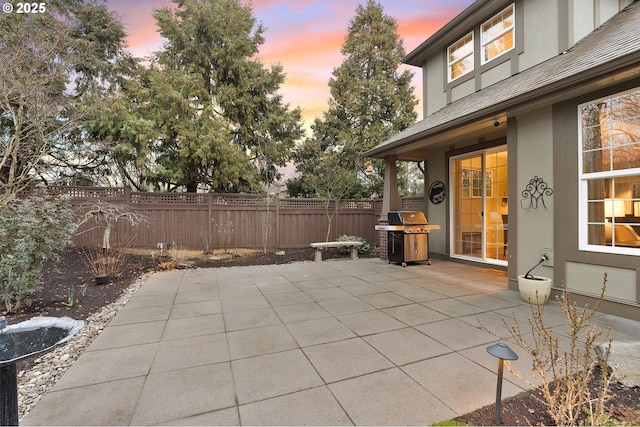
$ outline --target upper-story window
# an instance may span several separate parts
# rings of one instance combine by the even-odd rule
[[[450,82],[472,71],[474,67],[474,49],[473,32],[471,32],[447,48],[448,66],[448,80]]]
[[[580,140],[580,159],[579,163],[580,195],[580,250],[640,255],[640,88],[635,90],[587,103],[579,106]]]
[[[481,25],[480,32],[481,36],[482,64],[486,63],[495,58],[500,56],[514,48],[515,44],[515,5],[512,4]]]

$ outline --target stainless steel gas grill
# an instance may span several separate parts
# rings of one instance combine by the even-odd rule
[[[419,211],[394,211],[388,213],[388,225],[382,225],[376,226],[376,230],[386,230],[388,233],[387,245],[388,253],[388,261],[400,263],[404,266],[409,262],[427,261],[430,264],[428,252],[428,233],[432,230],[441,228],[436,225],[429,225],[423,212]]]

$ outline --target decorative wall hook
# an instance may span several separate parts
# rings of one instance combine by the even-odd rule
[[[552,196],[553,191],[543,179],[535,175],[534,178],[530,180],[528,185],[524,189],[521,194],[523,198],[520,202],[522,209],[527,210],[532,208],[537,209],[539,200],[545,208],[547,208],[544,200],[544,196]]]

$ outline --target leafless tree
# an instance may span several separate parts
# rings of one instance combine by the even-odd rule
[[[75,223],[78,229],[83,225],[89,223],[94,225],[78,233],[81,234],[97,229],[103,229],[102,248],[108,251],[111,247],[110,241],[111,233],[114,224],[119,221],[126,221],[131,227],[135,227],[149,223],[148,219],[143,215],[130,210],[127,206],[97,201],[83,206],[89,210]]]

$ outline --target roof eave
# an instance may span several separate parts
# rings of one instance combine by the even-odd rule
[[[477,13],[489,3],[496,0],[477,0],[432,35],[426,40],[404,57],[401,62],[412,66],[422,67],[423,63],[422,59],[430,48],[444,38],[449,36],[453,33],[459,33],[455,29],[459,27],[463,28],[467,26],[466,21],[473,18]]]
[[[485,108],[414,134],[385,145],[376,147],[364,153],[364,157],[383,158],[399,147],[437,136],[453,129],[468,125],[479,120],[490,118],[498,114],[506,114],[511,117],[517,112],[529,111],[538,108],[542,105],[568,99],[601,86],[601,82],[606,81],[609,86],[613,79],[617,83],[640,76],[640,56],[637,52],[582,72],[496,104],[489,108]],[[567,86],[573,88],[567,90]]]

